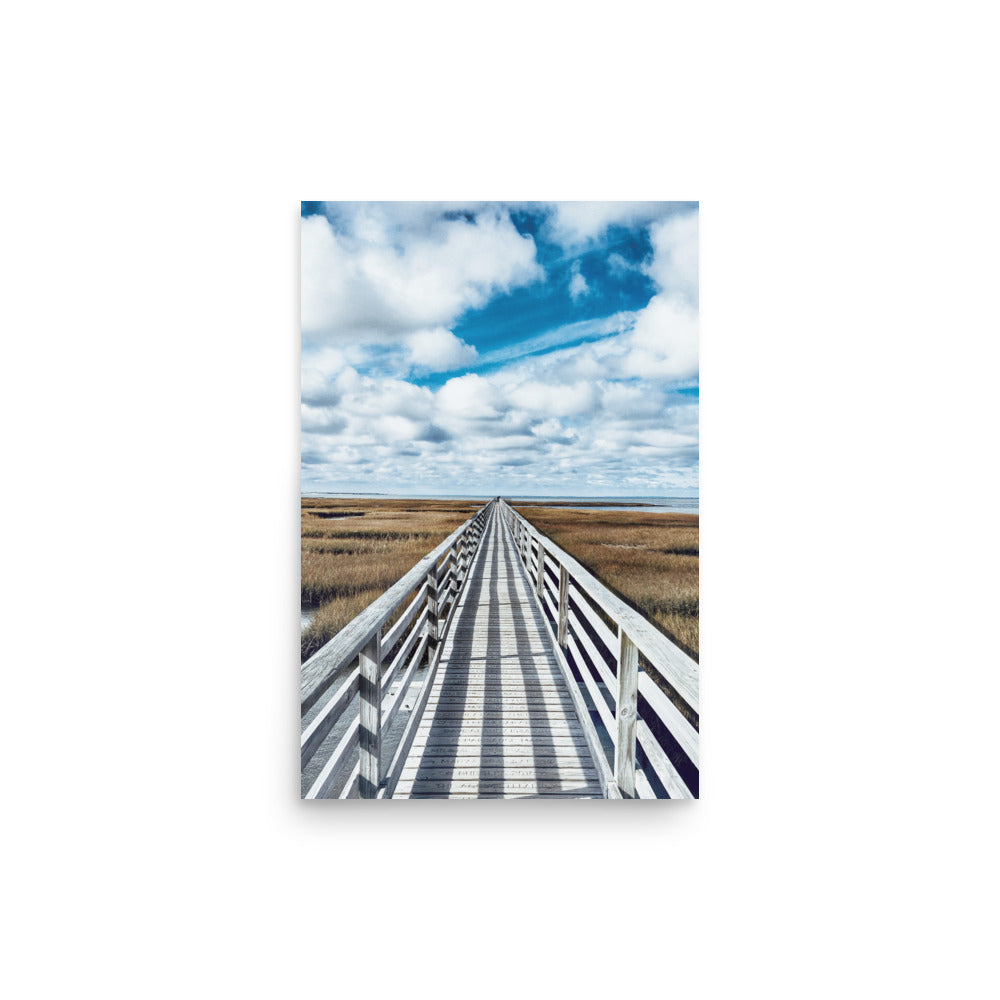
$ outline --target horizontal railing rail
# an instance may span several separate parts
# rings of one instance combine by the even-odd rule
[[[302,665],[300,695],[302,718],[301,765],[304,772],[338,728],[343,730],[336,746],[323,752],[322,766],[306,793],[305,798],[346,797],[355,794],[371,799],[396,782],[398,751],[388,772],[382,767],[382,737],[392,726],[422,663],[427,665],[431,674],[492,507],[492,500],[433,550]],[[422,690],[400,743],[401,749],[427,693]]]
[[[621,600],[582,565],[502,500],[500,509],[540,607],[547,621],[556,651],[571,669],[579,694],[585,698],[598,754],[613,753],[613,765],[603,758],[612,775],[607,792],[628,797],[694,798],[698,796],[699,761],[698,706],[699,671],[698,664],[637,611]]]

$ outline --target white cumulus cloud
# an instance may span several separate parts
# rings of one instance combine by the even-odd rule
[[[495,294],[545,277],[536,259],[534,240],[517,232],[506,210],[487,207],[471,218],[452,218],[440,213],[419,215],[415,224],[389,229],[375,216],[361,212],[349,214],[338,229],[326,216],[316,215],[302,219],[302,326],[304,343],[350,341],[360,333],[389,339],[407,333],[449,325],[465,310],[482,306]]]
[[[432,329],[419,331],[411,335],[407,341],[410,364],[413,368],[431,372],[443,372],[471,364],[478,358],[476,349],[443,327],[439,327]]]

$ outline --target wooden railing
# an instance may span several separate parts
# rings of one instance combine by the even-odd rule
[[[698,797],[699,758],[697,721],[699,666],[642,615],[612,593],[584,567],[502,500],[501,511],[547,622],[558,658],[569,668],[588,707],[582,723],[591,727],[587,740],[607,756],[598,762],[611,770],[616,787],[623,797],[692,798]]]
[[[445,635],[492,506],[492,501],[456,530],[302,665],[300,694],[303,725],[301,740],[301,765],[304,771],[333,732],[354,711],[335,748],[324,752],[325,761],[304,797],[309,798],[347,797],[357,792],[362,798],[391,795],[413,737]],[[391,728],[419,667],[425,662],[430,669],[389,768],[382,771],[382,735]]]

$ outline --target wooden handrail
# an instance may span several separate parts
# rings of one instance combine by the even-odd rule
[[[306,798],[326,797],[335,790],[353,757],[355,764],[340,795],[348,794],[355,786],[362,798],[376,798],[385,778],[382,767],[382,734],[391,726],[417,668],[425,655],[431,665],[445,633],[492,505],[492,500],[449,536],[303,664],[300,693],[304,720],[324,696],[326,701],[303,728],[301,754],[304,769],[357,696],[357,714],[307,793]],[[328,694],[335,680],[357,659],[357,666],[332,694]],[[383,688],[400,675],[398,690],[386,696]],[[387,630],[387,621],[405,606],[402,616]],[[393,663],[383,672],[383,659],[395,651]],[[408,656],[415,643],[418,647],[412,656]]]
[[[669,797],[696,797],[689,786],[698,774],[698,731],[639,665],[640,652],[649,668],[657,673],[696,716],[698,712],[699,665],[637,611],[625,604],[580,563],[532,525],[506,502],[501,500],[501,512],[511,530],[525,570],[560,651],[571,656],[602,724],[614,746],[614,781],[623,797],[655,797],[646,775],[637,768],[637,743]],[[614,726],[600,690],[601,684],[614,700]],[[595,606],[615,624],[614,633],[594,610]],[[546,570],[548,565],[556,570],[559,586],[554,585]]]

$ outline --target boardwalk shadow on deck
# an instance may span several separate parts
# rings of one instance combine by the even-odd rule
[[[441,698],[426,710],[432,714],[423,751],[410,773],[413,797],[450,797],[438,784],[456,781],[482,783],[489,789],[508,778],[517,783],[545,783],[563,797],[599,795],[594,764],[577,728],[572,702],[550,650],[541,615],[527,587],[519,562],[513,557],[508,533],[498,519],[490,527],[488,549],[470,580],[441,658],[447,679],[435,685]],[[459,738],[479,716],[479,741]],[[484,588],[488,587],[487,621],[482,622]],[[511,791],[520,798],[548,797],[526,791]],[[512,730],[520,734],[517,742],[509,737]],[[475,686],[470,686],[470,672],[475,671]],[[474,793],[485,797],[494,794],[487,790]],[[435,782],[421,791],[420,783]]]

